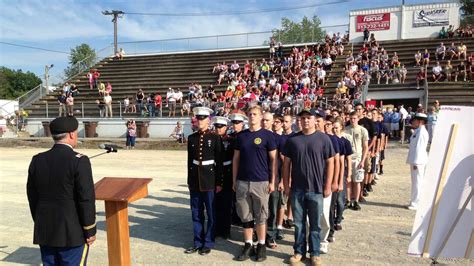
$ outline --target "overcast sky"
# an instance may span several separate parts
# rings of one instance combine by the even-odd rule
[[[140,0],[97,1],[48,0],[1,0],[0,41],[66,52],[80,43],[86,43],[99,50],[110,45],[113,41],[113,24],[110,16],[101,15],[102,10],[121,10],[125,12],[148,13],[193,13],[266,9],[321,4],[320,6],[302,9],[244,15],[185,17],[153,16],[125,15],[119,22],[119,41],[130,41],[153,40],[250,32],[268,31],[278,27],[283,16],[299,22],[303,16],[317,15],[321,20],[323,26],[347,24],[350,10],[357,9],[400,5],[402,1],[386,0],[347,0],[343,3],[331,4],[342,0],[303,0],[299,1],[289,0],[230,0],[226,1]],[[68,62],[68,55],[0,44],[0,65],[25,71],[31,71],[42,77],[45,64],[55,64],[50,74],[62,73]],[[442,0],[406,0],[406,4],[446,2]],[[152,50],[160,46],[156,43],[150,43],[147,48]],[[133,46],[129,46],[125,51],[133,53]]]

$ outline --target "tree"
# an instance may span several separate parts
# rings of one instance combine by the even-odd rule
[[[91,67],[95,64],[96,60],[96,54],[95,50],[91,48],[88,44],[82,43],[84,44],[79,45],[72,49],[69,58],[69,66],[65,70],[65,75],[67,79],[68,79]]]
[[[472,25],[474,24],[474,2],[471,0],[460,0],[461,8],[461,26]]]
[[[316,42],[324,40],[326,32],[320,27],[321,23],[320,19],[316,16],[309,20],[305,15],[300,23],[296,23],[285,17],[281,21],[281,29],[273,29],[274,33],[272,35],[278,43],[278,41],[288,44],[291,43],[295,43]]]
[[[0,67],[0,99],[14,99],[18,97],[42,83],[41,79],[33,73],[28,71],[29,72],[24,73],[21,69],[16,71],[5,67]]]

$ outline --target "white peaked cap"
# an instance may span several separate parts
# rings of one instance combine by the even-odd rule
[[[192,109],[195,116],[210,116],[213,112],[213,110],[209,108],[205,107],[196,107]]]

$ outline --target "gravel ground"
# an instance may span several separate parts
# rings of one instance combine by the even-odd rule
[[[192,227],[189,203],[189,195],[186,184],[186,151],[126,150],[93,159],[92,163],[95,182],[106,176],[111,177],[148,177],[153,179],[149,186],[149,196],[130,205],[129,212],[132,264],[137,265],[153,265],[200,264],[213,265],[238,264],[232,259],[239,253],[242,238],[241,229],[236,227],[232,229],[232,240],[217,239],[216,248],[209,256],[186,255],[182,252],[192,244]],[[323,263],[331,265],[394,264],[400,265],[429,264],[432,260],[409,257],[406,254],[415,213],[404,208],[408,202],[410,188],[409,171],[405,164],[406,148],[397,147],[388,150],[385,171],[374,191],[367,199],[360,212],[346,211],[344,217],[343,230],[336,233],[336,242],[331,244],[327,255],[322,255]],[[0,149],[0,264],[41,264],[39,248],[32,244],[33,226],[29,211],[25,190],[28,165],[33,155],[46,149],[23,147]],[[97,201],[98,239],[91,248],[88,263],[92,265],[107,265],[107,260],[104,203]],[[286,230],[285,239],[281,241],[276,249],[267,251],[268,259],[262,264],[273,265],[287,263],[290,254],[292,254],[293,231]],[[439,262],[451,264],[473,264],[472,260],[451,260]],[[90,156],[101,152],[98,149],[84,149],[78,151]],[[247,265],[256,263],[248,260]]]

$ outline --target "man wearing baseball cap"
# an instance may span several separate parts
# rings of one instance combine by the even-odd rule
[[[188,167],[188,171],[187,182],[190,193],[190,198],[192,215],[194,238],[194,243],[192,247],[186,249],[185,253],[190,254],[197,252],[202,255],[206,255],[210,253],[215,244],[215,193],[219,193],[222,189],[223,183],[223,178],[222,141],[220,136],[210,131],[209,126],[210,121],[209,117],[213,111],[205,107],[195,107],[193,111],[197,121],[198,131],[192,134],[188,138],[188,159],[187,163]],[[205,230],[205,222],[204,209],[206,209],[207,223],[207,230]]]
[[[50,124],[51,135],[55,143],[51,150],[35,155],[32,159],[28,170],[27,193],[31,213],[34,223],[34,244],[39,244],[43,265],[55,265],[59,262],[68,265],[86,265],[89,246],[96,240],[95,199],[95,192],[90,161],[88,157],[72,150],[77,146],[77,137],[78,121],[73,117],[60,117],[53,120]]]
[[[428,160],[428,155],[427,151],[426,151],[429,139],[429,135],[425,127],[427,120],[427,115],[423,113],[416,113],[411,122],[412,126],[415,130],[410,139],[409,150],[407,158],[407,162],[410,166],[411,178],[412,183],[411,196],[411,200],[408,209],[412,210],[416,210],[420,199],[420,195],[421,183],[424,177],[425,167]]]

